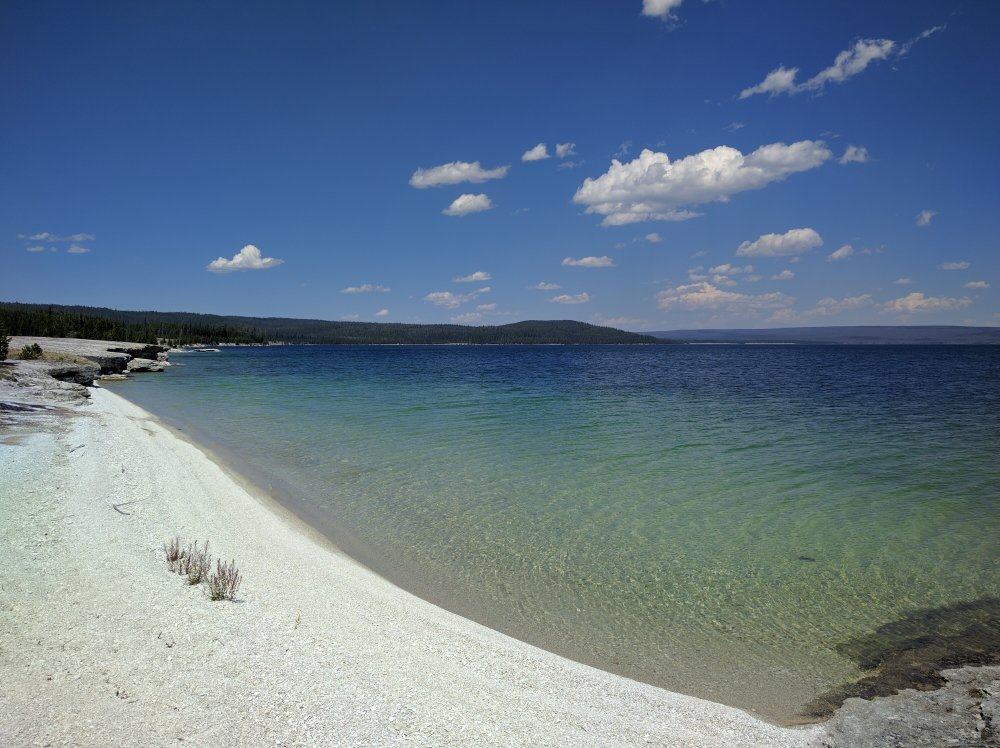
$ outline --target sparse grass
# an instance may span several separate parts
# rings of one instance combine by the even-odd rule
[[[242,576],[233,560],[227,563],[217,559],[215,571],[208,577],[208,593],[211,600],[233,600],[242,582]]]
[[[185,578],[188,584],[193,585],[207,583],[207,592],[211,600],[234,600],[243,578],[234,560],[227,562],[217,560],[213,572],[208,540],[201,547],[198,541],[184,545],[180,537],[176,536],[163,544],[166,560],[169,570]]]

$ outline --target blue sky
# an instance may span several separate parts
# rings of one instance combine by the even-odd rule
[[[0,235],[2,299],[165,310],[395,321],[499,323],[528,318],[572,318],[638,329],[835,324],[998,324],[999,139],[997,3],[627,0],[534,2],[497,3],[85,3],[5,2],[0,8]]]

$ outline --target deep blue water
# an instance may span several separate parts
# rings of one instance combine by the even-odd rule
[[[216,449],[360,560],[403,586],[464,615],[563,654],[649,682],[788,719],[813,695],[859,673],[835,646],[914,609],[931,608],[1000,593],[997,569],[1000,507],[1000,347],[649,346],[313,347],[237,349],[172,355],[171,370],[113,385],[114,389]]]

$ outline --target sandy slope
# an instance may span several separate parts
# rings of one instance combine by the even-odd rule
[[[0,744],[161,745],[181,741],[198,745],[564,745],[779,746],[805,745],[816,729],[785,729],[766,724],[737,709],[664,691],[560,658],[444,611],[397,588],[317,540],[249,494],[200,451],[172,434],[141,410],[105,390],[95,390],[90,404],[52,433],[33,436],[18,445],[0,445],[0,510],[5,558],[0,571]],[[214,551],[237,558],[247,578],[237,603],[214,603],[165,569],[161,542],[172,535],[211,540]]]

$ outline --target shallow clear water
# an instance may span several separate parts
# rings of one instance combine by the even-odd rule
[[[911,611],[1000,594],[997,566],[1000,516],[1000,347],[615,346],[611,347],[312,347],[242,349],[173,355],[174,366],[162,375],[141,375],[112,388],[217,449],[360,560],[401,585],[457,612],[567,656],[665,687],[758,711],[771,719],[789,721],[812,696],[859,673],[854,662],[836,651],[837,645]]]

